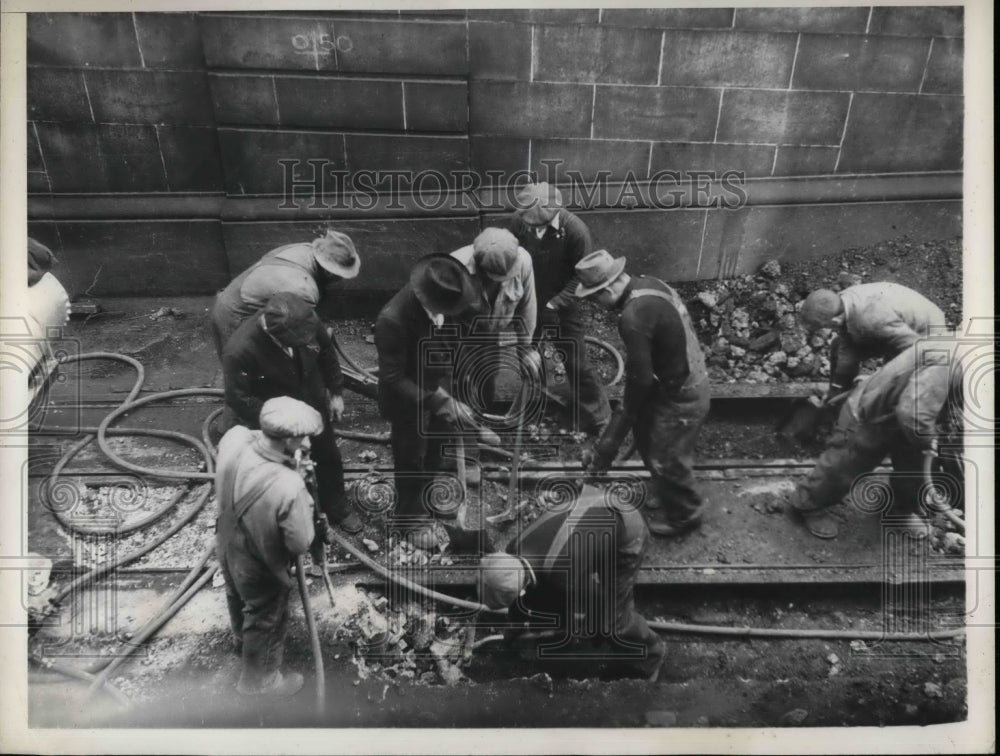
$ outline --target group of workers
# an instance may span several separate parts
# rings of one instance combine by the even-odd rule
[[[626,273],[626,258],[595,250],[585,222],[565,208],[559,189],[541,182],[522,188],[508,228],[488,227],[465,248],[421,257],[410,270],[409,281],[380,311],[374,329],[378,360],[378,406],[390,425],[395,474],[394,522],[416,548],[437,547],[430,487],[446,463],[445,447],[458,435],[476,433],[494,396],[493,380],[500,364],[500,333],[512,331],[521,372],[551,382],[537,348],[544,333],[561,341],[574,427],[592,438],[581,460],[589,476],[607,472],[630,430],[650,477],[641,511],[616,507],[590,489],[568,507],[547,512],[518,533],[505,552],[486,555],[481,563],[480,596],[485,606],[523,619],[541,607],[561,606],[571,621],[574,606],[604,607],[601,636],[654,680],[665,655],[664,644],[636,610],[631,591],[650,536],[679,536],[699,526],[705,509],[693,476],[694,448],[709,409],[711,389],[702,350],[686,307],[673,288],[656,278]],[[333,429],[344,413],[343,380],[333,340],[315,311],[332,286],[359,273],[361,260],[350,237],[332,230],[310,243],[290,244],[271,251],[218,294],[212,313],[212,332],[224,369],[227,432],[219,445],[217,483],[220,516],[216,541],[244,669],[237,689],[249,695],[288,695],[301,687],[302,678],[280,672],[292,559],[314,543],[332,540],[306,517],[310,496],[296,471],[309,449],[315,465],[316,503],[332,527],[354,534],[364,526],[345,496],[343,466]],[[961,377],[943,353],[923,354],[920,340],[946,324],[941,310],[919,294],[895,283],[875,283],[810,293],[800,311],[801,322],[810,330],[828,328],[838,332],[831,354],[831,384],[824,403],[843,403],[829,447],[793,496],[790,508],[813,536],[835,538],[838,524],[828,510],[848,493],[854,480],[890,455],[897,473],[919,472],[925,454],[936,454],[936,426],[961,397]],[[580,304],[587,298],[616,311],[625,353],[625,388],[620,409],[612,413],[604,387],[587,358]],[[911,475],[893,475],[894,503],[914,533],[923,528]],[[857,379],[862,358],[887,360],[875,374]],[[583,584],[597,590],[596,600],[580,598]],[[461,355],[465,349],[474,359],[438,359],[435,354]],[[595,528],[614,534],[609,538],[582,537]]]

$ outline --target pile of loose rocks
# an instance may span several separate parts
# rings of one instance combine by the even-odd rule
[[[719,382],[771,383],[793,380],[821,380],[829,376],[829,352],[833,331],[824,329],[810,335],[799,322],[798,314],[809,291],[802,285],[783,281],[781,265],[773,260],[764,264],[757,273],[714,283],[708,288],[702,287],[687,303],[701,340],[712,380]],[[841,289],[863,282],[860,275],[844,271],[840,275],[834,288]]]

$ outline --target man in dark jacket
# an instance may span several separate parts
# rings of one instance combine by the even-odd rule
[[[579,430],[599,434],[610,418],[610,407],[604,387],[587,357],[584,338],[585,330],[578,301],[573,297],[577,282],[574,267],[576,263],[591,252],[592,243],[589,229],[577,216],[562,207],[562,196],[558,189],[544,182],[525,186],[517,196],[517,209],[509,227],[521,246],[531,254],[538,305],[538,317],[534,338],[536,345],[544,330],[557,333],[559,342],[567,342],[565,369],[569,384],[571,407],[579,421]]]
[[[452,381],[461,340],[461,329],[481,305],[482,293],[479,284],[460,261],[448,255],[436,254],[420,259],[411,271],[410,281],[380,311],[375,328],[375,341],[378,352],[379,372],[378,394],[381,413],[390,422],[397,497],[396,516],[414,547],[429,549],[437,544],[427,500],[428,489],[443,462],[443,446],[453,439],[456,427],[473,428],[474,420],[472,409],[452,396]]]
[[[632,430],[640,454],[651,476],[647,504],[649,528],[655,535],[674,536],[700,525],[702,501],[694,487],[693,454],[697,436],[710,408],[710,388],[702,350],[684,304],[673,289],[656,278],[641,276],[631,278],[625,271],[625,257],[615,259],[605,250],[598,250],[575,266],[580,282],[575,294],[579,297],[592,297],[608,308],[620,309],[619,332],[626,348],[626,384],[622,407],[596,444],[588,462],[592,471],[601,472],[609,467],[628,431]]]
[[[248,319],[235,331],[225,346],[222,357],[225,391],[227,424],[238,423],[252,429],[257,428],[257,417],[265,401],[276,396],[288,396],[304,402],[318,411],[324,418],[323,431],[313,439],[312,444],[320,506],[330,521],[350,533],[359,532],[364,524],[350,508],[345,495],[342,458],[334,436],[332,423],[340,420],[343,413],[342,376],[336,353],[329,336],[315,312],[304,300],[291,293],[279,293],[270,298],[261,315]]]
[[[641,514],[632,507],[616,505],[599,489],[585,487],[571,506],[559,506],[544,513],[512,540],[504,553],[489,554],[481,560],[480,594],[483,604],[492,609],[508,608],[508,620],[527,628],[547,628],[560,638],[553,644],[539,649],[540,656],[557,658],[571,638],[586,638],[598,645],[603,642],[614,658],[633,664],[650,680],[656,681],[667,647],[635,608],[634,585],[648,542],[648,530]]]
[[[319,413],[304,403],[287,397],[278,397],[265,402],[259,416],[260,432],[238,425],[229,430],[219,443],[216,488],[219,512],[216,531],[216,550],[226,587],[226,597],[237,650],[242,654],[242,671],[236,690],[245,695],[281,697],[293,695],[304,685],[301,673],[284,674],[280,671],[288,620],[288,597],[292,583],[290,568],[293,559],[306,551],[314,537],[313,502],[302,477],[296,468],[299,457],[309,451],[309,437],[320,432],[324,423]]]
[[[955,342],[945,337],[917,341],[873,374],[858,382],[842,407],[828,447],[819,458],[815,467],[793,493],[791,507],[810,533],[819,538],[836,538],[840,528],[828,509],[839,502],[890,454],[893,468],[889,480],[892,489],[891,508],[886,514],[916,537],[926,536],[928,525],[919,513],[922,473],[925,456],[937,457],[939,435],[955,420],[956,410],[962,407],[962,373],[953,357]]]

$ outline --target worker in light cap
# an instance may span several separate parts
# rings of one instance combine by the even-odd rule
[[[602,650],[601,659],[611,658],[631,664],[649,680],[656,681],[667,647],[634,606],[634,585],[650,537],[642,515],[631,506],[617,504],[612,497],[593,487],[586,487],[571,506],[561,505],[543,513],[510,542],[504,552],[489,554],[480,560],[480,601],[491,610],[507,609],[513,630],[554,626],[561,646],[571,639],[586,639]]]
[[[490,227],[478,235],[472,243],[451,253],[480,283],[482,290],[482,314],[472,321],[467,339],[468,347],[457,362],[464,369],[458,378],[463,400],[472,407],[491,413],[495,392],[495,379],[501,363],[499,337],[500,331],[512,331],[516,335],[518,360],[523,374],[537,374],[542,360],[531,344],[537,321],[537,310],[534,278],[531,257],[518,243],[515,237],[505,229]]]
[[[229,339],[222,356],[226,407],[224,425],[236,423],[257,429],[259,412],[267,400],[279,396],[290,396],[304,402],[319,412],[324,419],[323,426],[312,442],[320,507],[330,521],[349,533],[359,532],[364,524],[348,504],[344,488],[343,462],[333,433],[333,425],[341,420],[344,410],[342,394],[343,380],[336,352],[329,336],[313,309],[306,301],[291,293],[279,293],[272,297],[259,315],[244,322]]]
[[[316,309],[325,305],[341,280],[356,278],[360,269],[360,260],[353,241],[346,234],[331,229],[312,241],[287,244],[272,250],[252,266],[238,276],[217,294],[211,315],[211,329],[216,350],[220,357],[228,339],[244,320],[259,312],[273,295],[282,292],[295,294]]]
[[[561,191],[546,182],[527,184],[518,192],[510,230],[532,258],[539,312],[534,337],[536,344],[544,332],[557,334],[555,347],[566,344],[568,348],[558,348],[565,356],[565,367],[569,391],[569,406],[573,417],[580,421],[577,430],[598,436],[608,422],[611,412],[606,392],[596,372],[589,362],[584,339],[585,329],[579,304],[574,296],[577,280],[573,266],[592,251],[591,235],[583,221],[565,208]]]
[[[809,332],[826,328],[834,329],[837,335],[831,345],[830,364],[830,385],[825,400],[849,390],[860,369],[860,364],[864,359],[875,358],[890,360],[921,338],[932,333],[942,333],[946,325],[943,312],[933,303],[917,292],[899,284],[886,282],[853,285],[837,293],[827,289],[818,289],[807,296],[800,313],[800,320]]]
[[[288,597],[293,582],[290,571],[294,559],[308,549],[314,537],[313,512],[314,503],[297,468],[300,458],[310,452],[310,437],[321,433],[324,423],[320,413],[303,402],[286,396],[268,399],[261,407],[256,431],[237,424],[219,442],[215,485],[218,509],[216,533],[216,552],[225,582],[227,603],[237,651],[242,654],[242,668],[236,690],[247,696],[276,697],[292,696],[303,686],[303,675],[296,673],[282,674],[281,667],[288,620]]]

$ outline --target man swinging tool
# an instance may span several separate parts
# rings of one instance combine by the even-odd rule
[[[620,309],[619,331],[626,349],[626,383],[622,410],[618,412],[584,461],[592,472],[603,472],[610,466],[628,431],[632,430],[639,453],[651,475],[648,486],[647,517],[650,531],[659,536],[676,536],[700,526],[703,501],[694,486],[693,463],[694,446],[709,409],[710,387],[702,350],[685,307],[674,290],[658,279],[644,276],[630,277],[625,271],[625,257],[613,258],[607,251],[599,250],[580,261],[575,268],[580,282],[575,294],[582,298],[593,298],[606,307]]]
[[[539,648],[540,655],[558,658],[568,639],[587,637],[619,661],[629,663],[651,681],[657,680],[667,647],[635,607],[634,585],[650,537],[642,515],[634,508],[609,503],[609,494],[587,486],[571,506],[561,506],[545,512],[513,539],[504,552],[485,555],[480,563],[480,597],[483,604],[494,610],[509,608],[508,619],[523,629],[551,627],[560,640],[548,648]]]
[[[304,684],[300,673],[281,674],[281,666],[288,619],[288,596],[293,582],[289,571],[296,556],[305,553],[314,537],[313,513],[314,503],[297,468],[300,457],[310,451],[310,437],[322,431],[323,421],[319,413],[307,404],[289,397],[276,397],[265,402],[260,412],[258,432],[236,425],[224,435],[219,444],[216,489],[219,512],[216,530],[216,550],[225,583],[227,603],[237,650],[242,654],[242,669],[236,690],[248,696],[284,697],[294,695]]]

